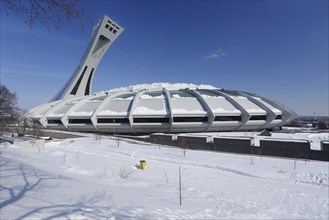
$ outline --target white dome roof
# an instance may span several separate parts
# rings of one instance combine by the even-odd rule
[[[180,83],[174,84],[162,83],[136,85],[114,89],[104,92],[99,92],[92,95],[51,102],[34,109],[31,113],[34,123],[39,123],[46,128],[59,129],[65,129],[77,131],[97,131],[111,133],[142,133],[165,132],[185,132],[218,131],[245,130],[270,128],[282,125],[294,119],[294,113],[283,105],[268,98],[244,92],[220,89],[207,85],[197,85]]]

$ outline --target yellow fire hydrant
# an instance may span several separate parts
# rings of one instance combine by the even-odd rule
[[[143,170],[147,168],[147,164],[145,160],[141,160],[140,163],[140,168]]]

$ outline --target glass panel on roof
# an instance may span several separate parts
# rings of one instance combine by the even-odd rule
[[[44,114],[48,111],[49,111],[49,109],[53,106],[50,106],[42,110],[39,114],[39,115],[43,115]]]
[[[65,105],[53,112],[54,115],[59,114],[64,114],[73,106],[71,105]]]
[[[93,99],[88,100],[90,101],[100,101],[104,100],[107,96],[100,96]]]
[[[242,92],[242,93],[252,96],[258,96],[254,93],[246,92]]]
[[[144,99],[162,99],[164,97],[164,93],[161,91],[152,91],[150,92],[146,92],[139,98]]]
[[[228,95],[233,96],[237,96],[240,94],[237,94],[237,91],[227,90],[222,90],[220,91]]]
[[[192,94],[185,92],[187,91],[172,90],[170,92],[171,97],[174,98],[187,98],[187,97],[191,98],[195,98],[195,96],[191,95]]]
[[[161,91],[149,91],[151,92],[147,92],[143,93],[154,97],[156,96],[160,96],[164,93]]]
[[[83,103],[81,106],[74,110],[74,112],[87,111],[85,112],[94,111],[100,104],[100,102],[85,102],[87,103]]]
[[[203,96],[220,97],[219,96],[221,95],[213,93],[209,91],[205,91],[199,90],[197,91]]]
[[[70,105],[75,104],[81,100],[82,99],[77,99],[79,100],[69,101],[66,103]]]
[[[137,93],[126,93],[119,95],[113,98],[113,100],[129,100],[133,99],[136,94]]]

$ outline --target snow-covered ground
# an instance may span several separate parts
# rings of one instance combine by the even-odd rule
[[[22,148],[8,144],[1,144],[1,196],[0,219],[125,219],[129,218],[140,219],[286,219],[329,219],[329,195],[328,162],[310,161],[230,154],[224,153],[186,150],[184,153],[181,149],[136,142],[104,136],[89,135],[89,137],[63,140],[55,140],[47,143],[44,149]],[[179,204],[179,167],[181,167],[182,181],[182,205]],[[140,160],[146,160],[149,168],[142,170],[139,166]]]

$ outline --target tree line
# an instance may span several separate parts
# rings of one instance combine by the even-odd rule
[[[26,110],[22,109],[17,106],[17,101],[18,99],[16,93],[12,92],[4,85],[0,85],[0,125],[1,129],[0,131],[0,135],[2,135],[7,132],[11,132],[14,131],[20,135],[25,135],[25,133],[28,128],[33,128],[33,125],[32,120],[28,115]]]

